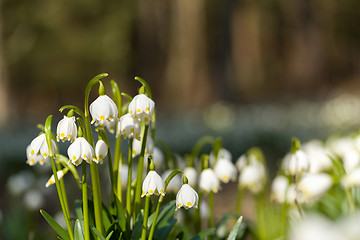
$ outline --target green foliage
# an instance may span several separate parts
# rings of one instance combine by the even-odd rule
[[[40,210],[40,212],[43,216],[45,219],[49,224],[63,240],[70,240],[69,234],[51,217],[48,213],[43,210]]]

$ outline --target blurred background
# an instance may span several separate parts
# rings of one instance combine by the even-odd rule
[[[24,224],[23,207],[33,217],[39,218],[38,209],[50,203],[44,201],[35,206],[24,206],[29,190],[37,184],[43,186],[48,178],[39,179],[32,175],[33,169],[26,165],[25,148],[38,133],[36,124],[43,123],[48,115],[53,114],[55,123],[62,118],[58,110],[62,105],[71,104],[82,107],[85,87],[90,79],[102,72],[109,73],[109,79],[115,79],[121,90],[133,96],[140,85],[134,80],[134,76],[140,76],[150,83],[157,108],[157,138],[165,141],[173,151],[181,154],[190,152],[195,142],[203,135],[219,136],[223,138],[223,145],[232,152],[234,160],[253,146],[259,146],[264,150],[270,169],[275,170],[277,161],[289,150],[291,136],[297,136],[302,140],[317,138],[323,139],[333,133],[343,133],[358,129],[360,116],[360,0],[335,1],[317,0],[263,0],[259,1],[241,0],[160,0],[144,1],[140,0],[104,1],[93,0],[57,1],[1,0],[0,5],[0,179],[0,221],[3,232],[1,237],[5,239],[21,239],[32,238],[35,226]],[[24,187],[16,193],[12,192],[10,180]],[[19,232],[12,222],[18,222],[25,230]],[[20,174],[25,174],[21,180],[14,178]],[[97,93],[93,90],[91,100],[95,99]],[[30,199],[37,195],[33,191]],[[107,87],[110,81],[103,81]],[[109,87],[107,93],[111,95]]]

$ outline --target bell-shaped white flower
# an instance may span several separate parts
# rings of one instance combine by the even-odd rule
[[[197,183],[198,174],[196,169],[192,167],[187,167],[184,169],[184,173],[188,180],[188,184],[193,187],[195,187]]]
[[[280,176],[276,176],[272,183],[271,188],[271,200],[277,203],[284,203],[286,199],[286,195],[287,189],[289,185],[289,179],[284,176],[278,175]]]
[[[82,137],[78,137],[69,147],[67,151],[69,157],[69,161],[76,166],[78,166],[84,159],[87,163],[91,163],[91,161],[95,158],[94,154],[94,150],[92,146],[90,145],[86,139]]]
[[[198,206],[198,202],[199,198],[197,192],[188,184],[183,184],[176,196],[176,210],[177,210],[182,207],[183,207],[186,209],[193,207],[197,208]]]
[[[140,124],[139,120],[134,118],[133,115],[132,115],[128,113],[128,114],[123,115],[118,122],[118,128],[116,136],[118,137],[122,135],[123,135],[125,139],[128,138],[135,138],[139,140],[140,138]]]
[[[147,125],[150,123],[152,116],[154,112],[155,105],[154,101],[143,94],[138,94],[140,95],[135,96],[131,102],[130,103],[128,108],[128,112],[136,118],[142,121]]]
[[[154,171],[149,171],[144,180],[142,186],[142,193],[141,197],[147,195],[147,196],[155,194],[157,195],[161,194],[161,195],[165,196],[165,188],[163,179]]]
[[[181,188],[182,184],[182,179],[180,175],[178,174],[174,176],[168,184],[167,187],[167,191],[170,192],[176,192]],[[165,179],[173,172],[173,169],[168,169],[162,174],[162,178]]]
[[[219,180],[225,183],[228,183],[231,179],[231,181],[235,181],[237,177],[237,170],[234,164],[230,161],[224,158],[219,158],[221,159],[218,159],[214,168],[214,171]]]
[[[208,168],[202,171],[199,178],[199,189],[205,193],[209,193],[211,191],[217,193],[219,189],[220,185],[220,182],[217,177],[215,173],[212,169]]]
[[[67,140],[73,142],[75,139],[77,135],[77,127],[75,122],[75,118],[74,116],[70,117],[64,116],[64,118],[58,122],[57,129],[57,136],[56,138],[58,142],[61,140],[63,142]]]
[[[29,150],[30,152],[30,156],[36,155],[35,156],[40,154],[45,158],[49,157],[49,151],[48,146],[46,141],[46,137],[44,133],[43,133],[38,136],[31,142]],[[53,154],[56,154],[57,150],[55,141],[51,139]]]
[[[224,159],[228,159],[226,160],[232,161],[232,156],[230,151],[224,148],[220,148],[218,152],[217,159],[223,158]],[[209,160],[210,164],[213,164],[215,161],[215,157],[213,152],[211,152],[209,156]]]
[[[312,173],[318,173],[324,171],[326,171],[332,168],[332,162],[328,155],[330,154],[323,146],[321,142],[317,140],[312,140],[302,145],[302,148],[309,158],[310,166],[309,172]]]
[[[66,169],[64,169],[57,171],[57,177],[59,180],[63,178],[63,176],[67,173],[68,169],[64,168]],[[50,185],[56,184],[55,183],[55,178],[53,173],[52,175],[45,185],[47,189]]]
[[[266,180],[266,173],[264,165],[258,162],[246,166],[241,172],[239,176],[239,186],[242,188],[247,188],[255,194],[260,192],[264,187]]]
[[[149,154],[152,155],[154,150],[154,142],[152,138],[148,135],[147,138],[145,150],[145,155]],[[141,153],[141,146],[142,144],[140,140],[134,139],[133,142],[133,153],[132,151],[133,158]],[[147,159],[147,158],[148,157],[144,158]]]
[[[93,119],[91,123],[96,123],[94,124],[99,125],[103,126],[104,125],[106,121],[113,121],[115,117],[116,118],[118,114],[118,110],[116,105],[114,101],[109,97],[106,95],[100,95],[95,101],[91,103],[89,108],[90,112],[91,115]]]
[[[360,167],[359,167],[355,169],[354,169],[349,173],[344,176],[341,180],[341,185],[346,189],[353,187],[357,187],[360,186]]]
[[[41,154],[36,155],[36,154],[31,155],[30,152],[31,152],[30,147],[30,145],[28,145],[28,147],[26,149],[27,160],[26,163],[31,166],[35,165],[36,163],[40,163],[38,164],[43,165],[45,163],[49,163],[49,161],[50,159],[48,155],[45,159]]]
[[[95,146],[95,158],[93,160],[94,162],[102,164],[103,162],[103,160],[106,156],[108,152],[108,148],[106,144],[103,140],[98,140]]]
[[[305,152],[301,150],[297,150],[296,152],[292,154],[288,161],[288,165],[287,172],[292,175],[295,175],[300,174],[309,170],[310,166],[309,158],[308,157]]]
[[[320,174],[307,174],[302,177],[298,184],[298,188],[299,190],[302,194],[306,201],[307,200],[314,200],[319,198],[325,194],[331,187],[333,183],[331,176],[327,174],[323,173],[318,173]]]

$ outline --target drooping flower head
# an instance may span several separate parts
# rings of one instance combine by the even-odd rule
[[[27,160],[26,163],[31,166],[35,165],[36,163],[40,163],[38,164],[43,165],[45,163],[49,163],[50,158],[49,157],[49,156],[45,158],[40,154],[36,155],[36,154],[31,155],[30,152],[31,152],[30,147],[30,145],[28,145],[28,147],[26,149]]]
[[[187,178],[188,178],[188,182],[190,186],[195,187],[197,183],[198,175],[197,170],[195,168],[191,167],[187,167],[184,169],[184,173]]]
[[[271,188],[271,200],[277,203],[279,203],[281,204],[285,202],[286,198],[287,189],[289,185],[289,180],[285,176],[279,175],[277,176],[276,176],[272,183]]]
[[[248,189],[255,194],[260,192],[264,187],[266,180],[266,173],[265,168],[263,164],[259,162],[255,162],[252,164],[248,165],[244,167],[239,176],[239,186],[242,188],[246,188]]]
[[[123,135],[125,139],[128,138],[135,138],[139,140],[140,138],[140,124],[139,120],[134,118],[134,116],[128,113],[128,114],[123,115],[118,122],[118,130],[116,134],[117,137]]]
[[[111,98],[106,95],[100,95],[96,100],[91,103],[89,108],[91,116],[92,116],[92,122],[90,123],[95,123],[95,125],[99,125],[103,126],[108,121],[113,121],[117,116],[118,115],[118,111],[117,107],[115,103]]]
[[[108,148],[106,144],[103,140],[98,140],[95,146],[95,158],[93,160],[94,162],[102,164],[104,159],[108,153]]]
[[[153,171],[149,171],[144,180],[142,186],[142,193],[141,197],[145,196],[145,195],[149,196],[154,194],[158,195],[160,194],[164,196],[165,196],[165,188],[163,179],[161,178],[159,174],[152,170]]]
[[[82,137],[79,137],[69,146],[68,151],[69,161],[76,166],[77,166],[82,163],[82,160],[84,160],[88,163],[90,163],[95,159],[93,147],[90,145],[86,139]]]
[[[206,169],[205,169],[201,172],[199,182],[199,186],[200,190],[204,192],[204,193],[208,193],[212,191],[212,192],[217,193],[219,189],[220,185],[220,183],[215,173],[212,169],[208,168]]]
[[[310,163],[308,157],[305,152],[301,150],[297,150],[296,152],[291,154],[289,160],[288,158],[288,163],[287,170],[289,174],[293,175],[297,175],[308,171],[310,167]]]
[[[327,192],[331,187],[333,183],[331,176],[325,173],[319,173],[317,174],[307,174],[302,177],[298,184],[298,188],[306,200],[315,200],[319,198]]]
[[[59,180],[63,178],[63,176],[67,173],[68,169],[66,168],[63,169],[58,171],[57,172],[57,177]],[[52,175],[45,185],[47,189],[50,185],[56,184],[55,183],[55,178],[53,173]]]
[[[56,138],[58,142],[61,140],[63,142],[67,140],[73,142],[75,139],[77,135],[77,129],[74,116],[70,117],[64,116],[64,118],[58,122],[57,129],[57,136]]]
[[[176,196],[176,210],[180,209],[179,208],[183,207],[186,209],[193,207],[198,208],[198,202],[199,198],[197,192],[188,184],[183,184]]]
[[[154,150],[154,142],[150,135],[147,136],[145,151],[145,155],[152,155]],[[140,140],[137,140],[136,137],[133,141],[133,153],[132,151],[133,158],[141,153],[141,148],[142,144]],[[144,158],[147,159],[147,157]]]
[[[135,96],[131,102],[130,103],[128,108],[128,112],[136,118],[142,121],[147,125],[150,123],[152,116],[154,112],[155,105],[154,101],[143,94],[138,94],[140,95]]]
[[[49,151],[48,146],[46,140],[46,135],[43,133],[42,133],[34,139],[33,140],[30,145],[29,150],[30,156],[35,156],[40,155],[45,159],[49,157]],[[52,146],[52,150],[55,155],[57,151],[57,150],[55,141],[51,139]]]
[[[234,164],[229,160],[224,158],[219,158],[221,159],[218,159],[214,168],[214,171],[219,180],[225,183],[228,183],[231,179],[231,181],[235,181],[237,177],[237,170]]]

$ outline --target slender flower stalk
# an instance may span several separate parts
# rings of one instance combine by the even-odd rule
[[[82,167],[82,193],[83,209],[84,227],[84,236],[85,240],[90,240],[89,218],[88,204],[87,187],[87,168],[86,164],[83,164]]]
[[[126,201],[127,218],[127,220],[128,230],[130,227],[130,222],[132,213],[131,204],[132,204],[131,197],[131,190],[132,172],[132,146],[133,138],[130,138],[129,142],[128,161],[128,175],[127,184]]]
[[[56,186],[60,202],[60,203],[64,216],[70,238],[72,240],[74,239],[71,221],[70,220],[70,215],[67,207],[67,203],[65,203],[66,199],[64,195],[63,194],[64,190],[62,188],[59,180],[57,176],[57,168],[54,157],[53,147],[51,147],[53,141],[51,137],[52,133],[51,132],[51,125],[52,115],[51,115],[46,119],[45,126],[45,131],[46,141],[47,147],[49,151],[49,155],[52,169],[54,176]]]
[[[146,195],[145,201],[144,212],[143,224],[142,231],[141,240],[145,240],[147,235],[147,225],[149,212],[150,204],[150,195]]]

